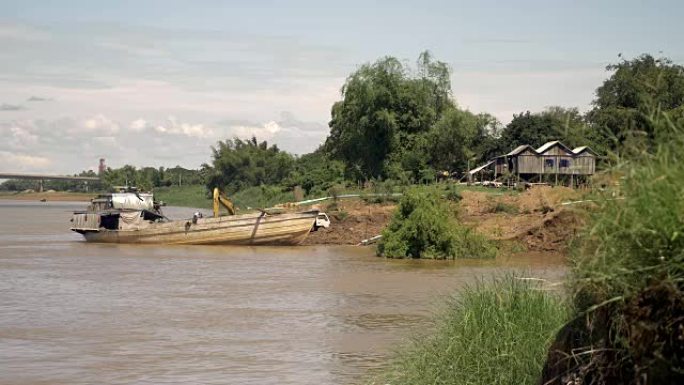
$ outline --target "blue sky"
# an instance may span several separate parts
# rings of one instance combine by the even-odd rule
[[[208,160],[209,146],[222,138],[257,136],[298,154],[313,150],[325,139],[331,104],[339,98],[344,79],[361,64],[391,54],[411,64],[425,48],[453,68],[452,85],[457,104],[474,112],[489,112],[505,123],[521,110],[539,111],[552,104],[588,109],[596,88],[608,75],[605,66],[616,61],[619,53],[629,58],[642,53],[663,54],[680,63],[684,60],[684,47],[679,19],[684,12],[684,2],[606,1],[423,1],[419,2],[227,1],[0,1],[0,136],[0,171],[73,172],[94,167],[101,155],[115,168],[124,164],[197,167]]]

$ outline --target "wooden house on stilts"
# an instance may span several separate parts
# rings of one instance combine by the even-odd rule
[[[596,154],[591,148],[584,146],[571,149],[559,141],[550,141],[536,149],[529,145],[520,145],[508,153],[494,158],[484,165],[469,171],[469,175],[471,179],[475,174],[484,172],[493,164],[494,180],[513,179],[518,181],[560,183],[572,186],[587,182],[589,177],[595,173]]]

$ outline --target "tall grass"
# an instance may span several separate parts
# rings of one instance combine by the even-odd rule
[[[603,203],[593,218],[593,224],[583,237],[581,246],[571,260],[572,269],[569,284],[579,320],[585,319],[586,337],[568,344],[565,353],[573,352],[574,372],[586,383],[682,383],[684,379],[684,248],[684,129],[672,123],[667,115],[656,113],[651,118],[651,124],[656,128],[654,141],[657,145],[655,151],[638,153],[617,166],[614,172],[623,176],[618,185],[603,196]],[[550,366],[561,367],[566,364],[562,359]]]
[[[645,287],[654,279],[684,280],[684,128],[675,126],[664,114],[658,114],[652,118],[658,145],[655,153],[643,153],[618,165],[614,172],[623,175],[618,187],[606,192],[602,198],[604,203],[593,218],[593,227],[585,234],[581,250],[572,258],[573,274],[572,287],[577,296],[579,310],[619,297],[626,297]]]
[[[484,384],[537,384],[547,349],[555,333],[568,318],[568,308],[555,294],[542,290],[538,282],[520,279],[512,275],[487,282],[480,282],[463,290],[449,302],[446,311],[438,319],[432,334],[415,338],[410,344],[399,351],[386,372],[374,379],[373,384],[411,385],[430,384]]]

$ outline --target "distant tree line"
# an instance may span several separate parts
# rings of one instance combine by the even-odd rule
[[[603,163],[609,162],[616,156],[628,156],[630,152],[652,151],[658,144],[654,142],[652,116],[662,110],[675,123],[684,124],[684,68],[666,58],[658,58],[645,54],[631,60],[624,59],[606,68],[613,73],[597,89],[591,110],[583,114],[575,107],[551,106],[540,112],[524,111],[514,115],[510,123],[504,126],[488,113],[474,113],[458,107],[451,90],[450,69],[445,63],[436,60],[427,52],[422,52],[414,69],[392,56],[362,66],[348,77],[341,91],[342,99],[332,106],[329,136],[321,147],[311,154],[295,157],[254,138],[248,141],[236,139],[218,143],[213,149],[212,162],[203,166],[208,186],[220,186],[233,190],[261,184],[275,184],[287,189],[300,184],[307,193],[324,191],[331,186],[348,181],[389,180],[407,184],[433,178],[439,172],[461,172],[523,144],[529,144],[535,147],[552,140],[559,140],[572,147],[588,145],[601,155]]]
[[[151,190],[156,187],[165,187],[175,185],[196,185],[205,183],[200,170],[186,169],[182,167],[164,168],[145,167],[139,168],[130,165],[126,165],[120,168],[107,168],[99,181],[94,182],[55,180],[44,179],[43,186],[44,190],[73,191],[79,192],[108,190],[115,186],[136,186],[145,190]],[[9,191],[22,191],[30,189],[36,190],[39,182],[35,180],[24,180],[12,179],[0,184],[0,190]],[[73,175],[76,176],[99,177],[96,172],[89,170]]]
[[[189,170],[178,167],[168,169],[148,167],[138,169],[128,165],[118,169],[107,169],[103,177],[103,187],[118,185],[136,185],[146,189],[182,184],[205,184],[209,190],[218,185],[230,193],[253,186],[272,185],[287,190],[299,185],[309,195],[324,194],[330,187],[345,183],[355,184],[372,180],[391,180],[402,185],[431,180],[439,173],[460,173],[522,144],[537,146],[551,140],[560,140],[571,147],[589,145],[607,162],[614,156],[628,156],[630,152],[652,151],[658,144],[654,141],[652,117],[662,111],[675,123],[684,124],[684,68],[668,59],[645,54],[630,60],[623,58],[606,68],[612,73],[597,89],[591,110],[582,114],[577,107],[552,106],[540,112],[521,111],[505,127],[489,113],[474,113],[458,106],[451,91],[451,70],[446,63],[435,60],[428,51],[421,53],[414,68],[391,56],[362,66],[348,77],[341,90],[341,100],[332,105],[329,137],[314,153],[295,156],[256,138],[220,140],[211,150],[211,160],[198,170]],[[68,182],[48,182],[57,189],[77,189],[81,184]],[[31,181],[6,181],[0,188],[11,189],[27,186]]]

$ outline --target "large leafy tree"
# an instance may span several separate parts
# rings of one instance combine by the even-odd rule
[[[610,142],[612,149],[619,150],[625,145],[649,148],[653,144],[654,132],[651,116],[659,110],[666,112],[674,120],[684,120],[684,67],[673,63],[669,58],[655,58],[647,53],[632,60],[622,59],[618,64],[608,65],[607,70],[614,72],[597,90],[592,110],[588,114],[588,119],[596,128],[605,134],[605,141]]]
[[[259,142],[253,137],[249,140],[243,140],[236,138],[231,140],[219,141],[216,146],[212,148],[212,165],[205,164],[201,167],[206,179],[207,188],[211,191],[215,186],[230,192],[233,192],[246,187],[273,184],[279,184],[292,170],[294,163],[294,157],[286,152],[280,151],[278,147],[274,145],[269,146],[266,141]]]
[[[342,89],[343,100],[333,104],[330,125],[331,131],[324,148],[332,157],[342,160],[345,164],[348,177],[359,179],[387,177],[392,169],[402,169],[402,164],[416,159],[406,152],[420,151],[423,140],[417,137],[428,132],[447,110],[455,108],[451,95],[449,69],[445,63],[434,61],[428,52],[423,52],[418,61],[417,71],[413,73],[394,57],[386,57],[372,64],[364,65],[349,77]]]

